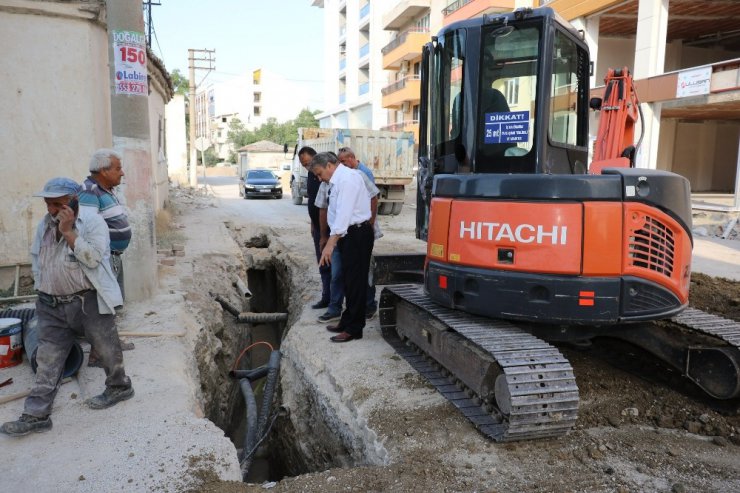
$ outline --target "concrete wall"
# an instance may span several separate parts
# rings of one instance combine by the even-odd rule
[[[112,146],[107,34],[104,26],[95,21],[97,14],[79,10],[75,4],[69,5],[56,2],[0,1],[0,46],[4,47],[0,83],[4,97],[0,98],[0,113],[4,122],[0,126],[0,148],[3,154],[2,166],[2,193],[0,197],[0,264],[27,262],[36,224],[46,212],[43,199],[31,197],[51,177],[64,175],[81,182],[88,174],[89,157],[96,148]]]
[[[175,95],[167,104],[165,108],[166,130],[165,136],[169,178],[174,184],[181,185],[187,185],[189,182],[188,171],[187,141],[185,117],[185,100],[183,95]]]
[[[165,102],[169,97],[166,90],[156,78],[151,76],[152,69],[150,66],[150,87],[152,91],[149,96],[149,121],[151,141],[151,153],[154,187],[154,199],[155,213],[163,208],[168,201],[169,186],[167,157],[166,156],[166,119],[165,115],[166,107]]]

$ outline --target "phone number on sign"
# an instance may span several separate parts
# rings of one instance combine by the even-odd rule
[[[117,92],[122,93],[129,93],[146,94],[148,90],[147,84],[138,83],[134,82],[119,82],[117,85]]]

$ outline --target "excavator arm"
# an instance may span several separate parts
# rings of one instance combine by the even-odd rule
[[[634,160],[637,148],[634,144],[635,125],[639,119],[639,103],[634,86],[633,76],[625,66],[621,69],[609,69],[605,79],[605,90],[603,99],[593,98],[590,104],[591,108],[601,112],[597,136],[594,147],[593,160],[589,169],[589,174],[601,174],[603,169],[616,167],[621,168],[634,167]]]

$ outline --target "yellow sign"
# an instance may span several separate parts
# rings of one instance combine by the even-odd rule
[[[449,260],[452,261],[459,262],[460,260],[460,255],[451,253],[449,256]]]
[[[436,244],[432,243],[430,249],[430,255],[436,257],[440,258],[444,258],[444,246],[439,244]]]

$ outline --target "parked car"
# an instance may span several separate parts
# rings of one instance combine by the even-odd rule
[[[281,199],[283,194],[282,186],[279,177],[274,174],[271,170],[263,169],[253,169],[247,171],[242,179],[241,195],[246,199],[254,197],[271,197]]]

